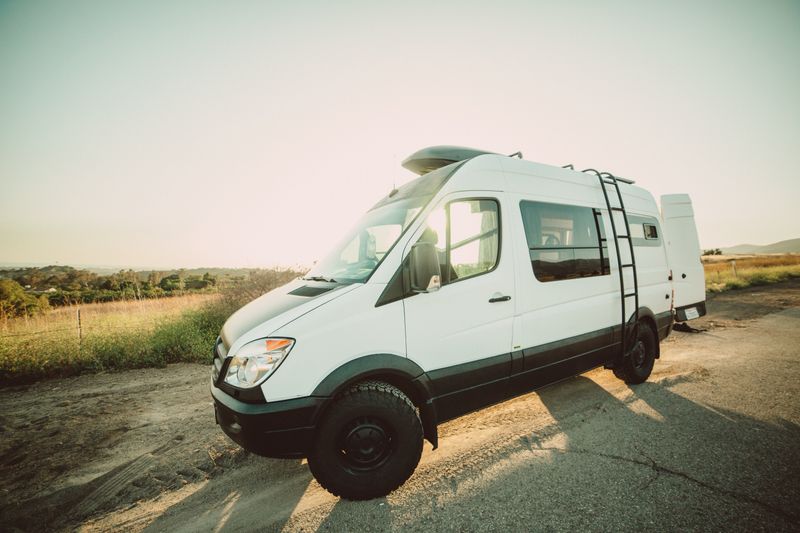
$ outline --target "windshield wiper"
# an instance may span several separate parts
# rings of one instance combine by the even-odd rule
[[[332,278],[328,278],[321,276],[312,276],[308,277],[301,278],[304,280],[316,281],[325,282],[335,283],[337,281],[336,280]]]

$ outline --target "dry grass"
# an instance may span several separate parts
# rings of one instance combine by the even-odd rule
[[[793,277],[800,277],[800,254],[777,254],[775,255],[720,256],[705,256],[703,260],[707,291],[714,292],[743,288],[755,285],[761,285],[780,282]]]
[[[703,262],[707,273],[711,271],[724,270],[730,268],[731,261],[735,261],[737,268],[749,268],[779,266],[790,266],[800,264],[800,254],[768,254],[766,255],[731,255],[709,256],[703,256]]]
[[[32,317],[23,317],[0,320],[0,338],[10,335],[15,336],[23,336],[31,334],[52,334],[71,329],[78,338],[78,310],[80,310],[81,331],[87,335],[98,331],[112,329],[151,329],[158,323],[164,319],[178,315],[187,310],[196,309],[220,296],[216,294],[196,294],[175,297],[145,300],[132,300],[102,303],[84,304],[54,308],[45,313]]]
[[[180,297],[149,300],[99,303],[57,308],[36,317],[8,319],[0,322],[0,384],[37,379],[41,377],[61,376],[90,371],[164,365],[175,360],[166,357],[166,347],[175,338],[174,329],[189,330],[184,336],[194,335],[203,328],[186,327],[184,317],[193,318],[201,309],[219,299],[219,295],[189,295]],[[207,345],[178,342],[185,351],[183,355],[195,359],[209,350]],[[202,338],[208,337],[204,332],[196,336]],[[78,309],[80,309],[80,329],[78,325]]]

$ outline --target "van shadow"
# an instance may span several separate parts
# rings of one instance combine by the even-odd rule
[[[796,482],[800,473],[800,426],[787,420],[768,422],[725,409],[693,402],[660,383],[646,383],[628,388],[632,394],[620,400],[590,378],[580,376],[540,391],[538,395],[557,425],[545,435],[532,433],[520,439],[522,447],[531,451],[532,459],[485,483],[482,496],[470,496],[456,503],[466,509],[488,501],[500,517],[508,514],[509,507],[516,514],[529,514],[542,529],[608,528],[663,529],[723,528],[736,524],[744,527],[794,529],[800,522],[795,502],[800,501],[800,487]]]
[[[194,532],[201,531],[280,531],[289,519],[306,491],[312,477],[307,466],[298,460],[269,459],[250,454],[248,458],[235,468],[227,471],[209,481],[204,487],[167,508],[147,526],[146,531]]]
[[[392,522],[391,506],[385,497],[366,501],[350,501],[343,499],[339,499],[317,528],[316,532],[365,531],[375,532],[390,531]]]
[[[235,471],[227,472],[195,493],[168,508],[147,527],[146,531],[192,532],[197,531],[280,531],[286,528],[297,529],[298,525],[290,523],[293,513],[304,496],[312,479],[308,466],[297,460],[267,459],[251,455],[248,461]],[[391,507],[384,497],[363,502],[338,499],[318,524],[302,524],[320,531],[385,531],[391,527]]]

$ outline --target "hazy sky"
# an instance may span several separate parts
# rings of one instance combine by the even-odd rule
[[[633,179],[656,195],[687,191],[694,199],[702,246],[767,243],[800,236],[800,1],[644,2],[316,2],[0,1],[0,262],[161,266],[255,266],[309,263],[323,254],[359,216],[392,187],[414,177],[398,165],[410,153],[429,144],[458,144],[509,153],[521,150],[527,159],[558,165],[594,166]]]

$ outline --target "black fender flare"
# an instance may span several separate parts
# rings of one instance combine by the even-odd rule
[[[644,321],[648,323],[653,330],[656,337],[656,352],[655,356],[657,359],[660,358],[660,342],[658,342],[659,337],[658,322],[655,315],[651,309],[647,307],[640,307],[638,311],[638,316],[640,322]]]
[[[336,396],[354,384],[369,379],[384,381],[402,390],[417,407],[419,411],[425,437],[432,445],[435,450],[438,446],[438,435],[436,410],[433,402],[430,381],[425,371],[410,359],[398,355],[381,353],[363,356],[347,362],[334,370],[319,383],[312,393],[312,396],[327,398],[326,404],[317,414],[317,418],[323,416],[325,410]]]

